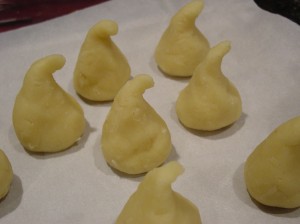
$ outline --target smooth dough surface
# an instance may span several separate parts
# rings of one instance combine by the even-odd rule
[[[112,101],[119,90],[126,82],[130,77],[130,67],[127,60],[123,54],[111,39],[111,36],[117,34],[118,30],[118,26],[114,21],[108,20],[102,20],[95,25],[89,30],[80,50],[80,51],[74,73],[73,81],[74,87],[78,94],[87,99],[94,101]]]
[[[13,125],[17,136],[22,145],[29,151],[38,152],[56,152],[66,149],[72,145],[80,138],[84,131],[85,127],[85,120],[83,110],[74,98],[63,90],[55,81],[52,75],[55,71],[63,67],[65,63],[65,58],[60,55],[51,55],[44,58],[37,60],[30,68],[26,74],[21,89],[16,98],[13,110]]]
[[[106,118],[103,126],[101,144],[104,157],[109,164],[116,169],[129,174],[137,174],[147,172],[163,163],[169,155],[171,150],[171,139],[168,127],[164,121],[151,106],[147,103],[143,97],[144,91],[154,85],[153,79],[148,75],[138,75],[123,86],[117,95]]]
[[[191,79],[188,84],[180,93],[176,103],[176,112],[180,121],[181,121],[184,126],[197,130],[210,131],[216,130],[227,126],[239,119],[242,111],[242,105],[241,98],[238,91],[235,87],[224,75],[221,70],[221,65],[223,57],[230,50],[230,44],[228,41],[224,41],[211,49],[204,61],[197,66]]]
[[[0,199],[4,198],[7,194],[10,188],[13,178],[13,172],[12,167],[7,157],[4,152],[0,149]]]
[[[296,117],[284,123],[275,129],[262,143],[258,145],[248,158],[245,164],[244,171],[245,180],[248,191],[253,198],[259,202],[265,205],[284,208],[295,208],[300,207],[300,117]]]
[[[173,16],[168,27],[163,34],[155,50],[155,59],[160,69],[168,75],[175,76],[187,77],[192,75],[195,68],[205,57],[209,50],[209,43],[203,34],[199,31],[195,25],[195,20],[199,15],[203,8],[203,4],[202,0],[193,0],[182,8]]]
[[[171,185],[183,171],[183,167],[177,162],[173,161],[159,168],[156,168],[149,172],[125,205],[122,211],[117,219],[116,224],[135,224],[139,223],[148,224],[201,224],[201,220],[199,210],[194,204],[172,189]]]

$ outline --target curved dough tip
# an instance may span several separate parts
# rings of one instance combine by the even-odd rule
[[[90,32],[99,36],[100,37],[109,37],[117,34],[118,32],[118,27],[117,23],[111,20],[103,20],[99,22],[90,29]]]

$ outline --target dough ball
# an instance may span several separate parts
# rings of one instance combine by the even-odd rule
[[[245,181],[248,191],[253,198],[262,204],[275,207],[288,208],[296,208],[300,206],[300,117],[296,117],[278,126],[262,143],[260,143],[247,159],[244,169],[244,173]]]
[[[84,131],[85,127],[85,122],[83,110],[74,98],[63,90],[55,81],[52,75],[55,71],[63,67],[66,59],[60,55],[51,55],[44,58],[37,60],[30,68],[26,74],[21,89],[16,98],[13,110],[13,125],[17,136],[21,144],[28,150],[34,152],[55,152],[64,150],[71,146],[80,138]]]
[[[180,174],[183,173],[183,167],[177,162],[173,161],[161,167],[154,169],[147,174],[136,190],[129,199],[125,205],[116,222],[116,224],[124,224],[122,223],[131,224],[141,223],[150,224],[157,224],[161,223],[166,224],[201,224],[200,214],[198,208],[190,201],[172,189],[171,185]]]
[[[160,165],[166,160],[170,153],[171,149],[171,139],[169,129],[164,121],[152,107],[147,103],[143,97],[144,90],[154,85],[153,79],[148,75],[138,75],[124,85],[115,98],[113,103],[104,123],[102,133],[101,146],[105,160],[114,168],[128,174],[137,174],[146,172]]]

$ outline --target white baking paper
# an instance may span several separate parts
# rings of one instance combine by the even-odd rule
[[[113,0],[55,19],[39,24],[0,34],[0,146],[10,159],[14,172],[14,179],[8,196],[0,202],[0,224],[54,224],[113,224],[130,195],[135,191],[143,176],[131,177],[112,171],[103,158],[100,148],[100,142],[102,126],[112,103],[88,104],[77,96],[72,86],[72,75],[79,50],[88,29],[98,21],[104,19],[114,19],[119,25],[119,33],[112,38],[126,56],[132,69],[132,76],[142,73],[150,74],[155,82],[155,87],[146,91],[144,96],[166,122],[172,135],[173,151],[168,160],[178,160],[185,168],[185,173],[177,179],[173,186],[175,190],[191,200],[200,210],[202,222],[206,224],[247,223],[300,223],[300,209],[288,210],[263,208],[252,201],[247,193],[243,179],[243,165],[248,155],[271,131],[282,123],[300,114],[299,98],[300,94],[300,27],[286,18],[264,11],[257,7],[253,1],[227,0],[206,0],[205,7],[196,22],[198,27],[207,38],[212,46],[224,40],[230,40],[233,47],[223,60],[222,69],[224,73],[237,87],[243,100],[243,114],[237,122],[224,130],[209,133],[186,130],[178,121],[174,107],[179,91],[187,85],[188,79],[176,79],[165,76],[158,69],[153,57],[154,50],[172,15],[189,1],[185,0]],[[66,65],[53,75],[58,84],[76,98],[83,108],[88,126],[82,139],[73,147],[61,153],[41,155],[27,153],[17,140],[12,124],[12,111],[15,97],[21,87],[24,75],[32,63],[39,58],[55,53],[63,54],[67,60]]]

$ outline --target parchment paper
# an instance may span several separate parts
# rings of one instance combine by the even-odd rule
[[[0,145],[11,161],[14,172],[14,179],[8,196],[0,202],[0,224],[7,224],[50,224],[57,223],[88,224],[99,223],[112,224],[131,194],[135,191],[143,176],[129,177],[113,171],[105,162],[101,153],[100,144],[102,125],[112,103],[88,104],[77,96],[72,86],[72,75],[80,47],[88,29],[98,21],[104,19],[114,19],[119,25],[119,33],[112,38],[126,56],[131,66],[133,76],[142,73],[150,74],[154,78],[155,86],[144,94],[145,99],[150,103],[166,122],[172,135],[173,151],[168,161],[177,160],[185,167],[185,173],[173,184],[173,188],[191,201],[199,208],[203,223],[221,224],[230,223],[300,223],[300,209],[291,210],[271,209],[261,207],[251,200],[246,190],[243,178],[243,166],[247,157],[258,144],[274,129],[282,123],[300,114],[299,98],[300,94],[300,27],[283,17],[266,12],[257,7],[253,1],[227,0],[206,0],[205,7],[197,21],[197,26],[207,38],[212,46],[224,40],[230,40],[233,48],[224,58],[222,66],[223,73],[237,86],[243,101],[243,113],[241,118],[233,125],[223,130],[210,133],[191,131],[184,128],[178,121],[174,107],[179,91],[187,85],[188,79],[174,79],[161,74],[153,59],[153,52],[172,15],[188,1],[184,0],[113,0],[102,4],[36,25],[0,34]],[[58,52],[66,57],[67,62],[63,69],[55,73],[54,77],[60,86],[76,98],[83,107],[88,126],[83,138],[75,146],[64,152],[44,155],[27,153],[17,140],[12,124],[12,111],[15,97],[21,87],[24,75],[32,63],[39,58]]]

